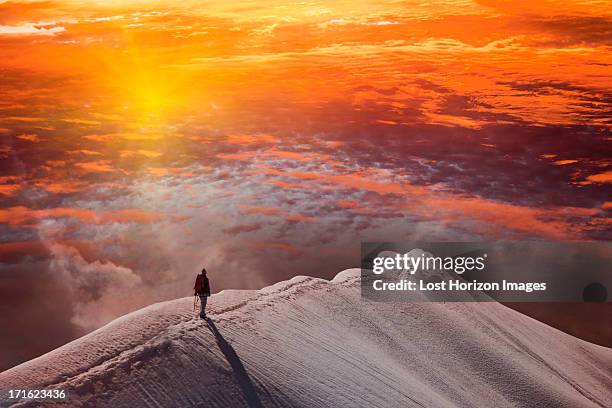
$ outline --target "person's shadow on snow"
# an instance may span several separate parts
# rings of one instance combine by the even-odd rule
[[[241,388],[248,405],[251,408],[256,408],[263,407],[258,395],[257,391],[243,365],[239,357],[232,346],[227,342],[219,331],[214,323],[210,318],[205,318],[208,326],[213,334],[220,349],[233,370],[237,383]]]

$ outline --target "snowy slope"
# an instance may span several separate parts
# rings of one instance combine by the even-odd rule
[[[192,298],[186,298],[154,305],[125,316],[88,335],[49,353],[0,374],[0,389],[19,388],[57,388],[69,390],[70,400],[64,406],[121,407],[249,407],[270,406],[293,407],[495,407],[519,406],[574,407],[612,407],[612,350],[581,341],[496,303],[378,303],[361,301],[358,270],[343,271],[332,281],[300,277],[257,291],[222,291],[208,301],[212,324],[194,318]],[[15,406],[39,406],[35,403],[22,403]]]

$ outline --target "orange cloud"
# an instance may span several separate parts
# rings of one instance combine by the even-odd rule
[[[18,139],[36,143],[37,143],[41,141],[41,139],[38,135],[34,134],[24,134],[17,136]]]
[[[553,164],[556,165],[560,166],[577,163],[579,161],[577,160],[567,159],[569,160],[562,160],[554,161]]]
[[[243,161],[247,161],[252,159],[252,158],[256,156],[256,152],[246,152],[242,153],[226,153],[218,154],[217,157],[223,159],[231,159]]]
[[[28,122],[26,123],[33,122],[41,122],[46,120],[47,119],[36,117],[15,116],[10,116],[8,117],[0,118],[0,121],[7,121],[24,122]]]
[[[83,138],[86,139],[98,142],[106,142],[111,140],[116,136],[113,134],[101,134],[103,135],[95,134],[92,134],[88,135],[84,135]]]
[[[430,219],[439,219],[445,222],[468,222],[472,220],[479,221],[483,225],[475,227],[483,232],[495,235],[504,230],[512,230],[546,237],[554,239],[571,239],[582,233],[568,219],[572,211],[575,217],[590,217],[600,212],[596,209],[567,208],[541,209],[496,202],[478,197],[430,197],[423,204],[422,208],[423,215],[428,215]]]
[[[192,172],[188,171],[185,167],[167,167],[169,168],[162,167],[147,167],[147,172],[152,175],[159,177],[162,177],[170,175],[186,177],[191,177],[197,175]]]
[[[471,129],[477,129],[481,128],[484,123],[465,116],[456,116],[437,113],[428,112],[426,115],[426,123],[437,124],[444,126],[455,127],[463,127]]]
[[[359,202],[358,202],[354,200],[339,200],[337,204],[341,207],[345,209],[351,209],[355,208],[359,206]]]
[[[312,222],[316,221],[316,217],[309,216],[300,214],[291,214],[284,210],[278,208],[270,207],[251,207],[249,208],[243,209],[243,212],[247,214],[259,215],[272,216],[283,216],[286,221],[291,223],[304,222]]]
[[[75,167],[79,168],[87,172],[103,173],[114,172],[116,169],[111,165],[109,161],[101,160],[100,161],[90,162],[83,162],[75,163]]]
[[[20,183],[21,182],[21,178],[17,176],[0,176],[0,195],[7,196],[12,196],[16,194],[22,187]]]
[[[285,217],[286,221],[291,222],[314,222],[318,219],[315,217],[302,215],[296,214],[298,215],[288,215]]]
[[[77,150],[71,150],[66,152],[66,153],[71,154],[80,154],[89,156],[93,156],[102,155],[102,153],[96,151],[85,149],[81,149]]]
[[[607,171],[605,172],[604,172],[588,176],[586,179],[586,183],[582,182],[586,184],[591,183],[612,183],[612,171]]]
[[[40,180],[35,182],[35,186],[45,190],[48,192],[58,194],[73,193],[82,190],[83,184],[77,182],[67,181],[61,182],[57,182],[46,180]]]
[[[368,169],[340,175],[329,175],[288,171],[281,171],[274,169],[261,169],[260,174],[282,175],[299,179],[316,180],[321,183],[364,191],[375,192],[381,196],[394,195],[405,197],[406,204],[390,204],[381,199],[373,209],[393,209],[401,214],[418,215],[427,219],[440,221],[446,223],[471,223],[473,227],[488,233],[495,234],[505,229],[557,239],[568,239],[581,236],[580,226],[569,221],[571,217],[591,217],[599,213],[601,209],[577,208],[552,208],[540,209],[489,200],[478,196],[460,195],[432,190],[426,187],[416,186],[406,182],[389,182],[381,181],[385,176],[385,172],[377,169]],[[346,201],[342,204],[348,209],[358,207],[357,202]],[[368,213],[371,209],[364,208],[358,212]],[[474,225],[477,221],[481,226]],[[273,213],[279,214],[278,210]]]
[[[276,185],[280,187],[287,188],[301,188],[302,186],[301,184],[297,183],[292,183],[286,182],[279,180],[269,180],[265,183]]]
[[[170,173],[169,169],[165,168],[153,167],[151,167],[146,170],[151,174],[160,177],[166,176],[166,175],[170,174]]]
[[[9,196],[13,195],[22,188],[21,187],[20,185],[10,184],[0,184],[0,194],[5,196]]]
[[[299,248],[293,245],[288,243],[278,242],[259,242],[254,245],[256,249],[265,250],[278,250],[286,252],[292,254],[298,254],[302,252]]]
[[[256,231],[262,228],[262,225],[258,223],[252,223],[248,224],[244,224],[236,225],[232,227],[225,228],[223,231],[224,232],[231,235],[235,235],[243,233]]]
[[[143,156],[147,158],[156,158],[162,155],[163,154],[155,151],[140,149],[136,150],[124,150],[120,151],[120,157],[123,158],[127,158],[140,155],[141,156]]]
[[[132,222],[142,224],[159,221],[165,218],[163,214],[135,209],[123,209],[101,214],[99,217],[99,223],[125,223]]]
[[[33,226],[40,220],[48,218],[75,218],[90,222],[94,222],[96,219],[96,213],[90,210],[71,208],[57,208],[51,209],[35,210],[22,206],[18,206],[0,209],[0,222],[14,226]]]
[[[267,207],[252,207],[244,210],[245,213],[249,214],[270,215],[280,215],[285,214],[285,211],[281,209],[277,208]]]
[[[89,120],[77,118],[66,118],[61,120],[64,122],[74,124],[86,125],[91,126],[99,125],[102,124],[98,121]]]
[[[74,218],[86,223],[94,224],[127,223],[131,222],[144,224],[159,221],[166,217],[162,214],[136,209],[126,209],[107,212],[97,212],[89,209],[69,208],[56,208],[36,210],[21,206],[0,209],[0,223],[21,227],[34,227],[39,222],[46,219],[67,218]]]
[[[274,136],[266,134],[231,134],[227,136],[227,142],[231,144],[246,145],[258,143],[275,143],[277,139]]]

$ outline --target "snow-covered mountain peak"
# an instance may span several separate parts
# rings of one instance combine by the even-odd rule
[[[612,406],[612,374],[612,350],[579,340],[496,303],[389,303],[365,301],[360,296],[359,268],[340,272],[332,281],[300,276],[257,291],[227,290],[212,296],[209,302],[210,321],[196,319],[192,297],[152,305],[122,317],[91,333],[51,352],[0,374],[1,390],[55,388],[68,390],[68,406],[123,407],[251,407],[268,406],[291,407],[373,407],[540,406],[595,407]],[[40,406],[36,403],[22,402],[16,406]],[[8,405],[4,392],[0,404]]]

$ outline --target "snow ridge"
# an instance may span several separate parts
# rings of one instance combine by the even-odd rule
[[[194,317],[192,297],[153,305],[122,317],[87,335],[53,351],[0,374],[0,406],[9,406],[4,390],[12,388],[54,388],[68,390],[68,406],[125,407],[250,407],[267,406],[290,407],[394,407],[516,406],[601,407],[612,406],[612,350],[579,340],[496,303],[380,303],[363,301],[360,296],[359,268],[340,272],[332,281],[300,276],[257,291],[224,291],[211,297],[209,304],[211,321],[206,322]],[[23,401],[13,406],[26,407],[41,406],[36,402]]]

